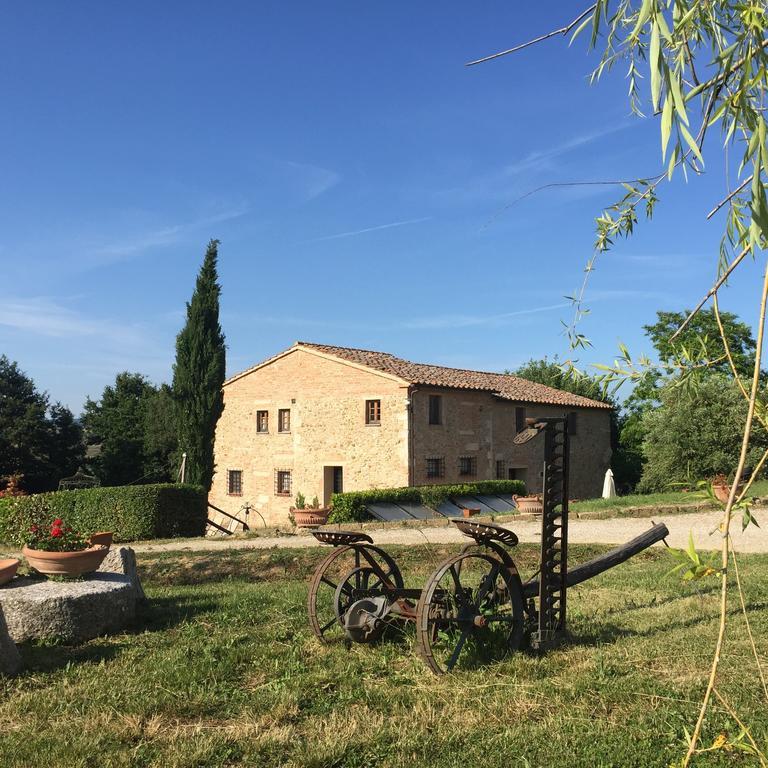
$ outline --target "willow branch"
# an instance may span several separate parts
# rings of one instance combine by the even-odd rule
[[[706,219],[709,220],[714,215],[736,195],[748,185],[752,180],[752,174],[747,178],[735,189],[722,200],[707,214]]]
[[[518,51],[558,35],[565,35],[575,27],[579,22],[596,9],[597,4],[593,4],[581,13],[571,22],[567,25],[559,29],[555,30],[506,50],[475,60],[467,62],[465,66],[471,66],[489,61]]]
[[[731,515],[738,488],[746,463],[760,380],[762,351],[764,340],[766,309],[768,302],[768,265],[766,265],[762,287],[758,333],[749,404],[742,440],[738,464],[725,508],[720,528],[722,533],[721,568],[720,620],[716,645],[707,686],[698,717],[682,767],[687,768],[694,753],[700,736],[703,723],[716,680],[724,641],[727,615],[727,599],[728,585],[727,570],[729,558],[729,534]]]
[[[727,71],[723,72],[698,86],[687,94],[685,100],[688,101],[710,87],[721,85],[733,74],[739,70],[747,60],[747,55],[745,55],[735,62]],[[768,37],[756,48],[756,53],[768,46]]]
[[[741,607],[744,618],[748,636],[766,701],[768,702],[768,690],[753,635],[749,619],[739,573],[735,549],[731,540],[730,544],[736,582]]]
[[[762,767],[765,768],[766,764],[765,756],[758,747],[749,730],[740,719],[735,711],[722,696],[716,688],[712,691],[720,701],[726,710],[740,727],[750,742],[759,760]]]
[[[752,247],[748,245],[740,252],[712,287],[692,311],[669,339],[671,343],[688,325],[705,304],[719,289],[725,282],[733,271],[750,251]]]
[[[716,321],[727,360],[733,376],[745,399],[749,400],[749,395],[736,368],[732,355],[729,342],[727,338],[720,314],[717,293],[713,293],[713,308]]]
[[[746,627],[766,702],[768,702],[768,689],[756,647],[748,615],[737,562],[736,553],[731,539],[730,543],[731,555],[733,562],[737,589]],[[719,311],[717,293],[713,298],[713,307],[720,335],[733,376],[744,397],[749,401],[749,396],[735,365]],[[750,478],[736,500],[736,504],[741,503],[755,479],[759,474],[768,457],[768,450],[765,450]],[[762,425],[766,427],[766,420],[758,413],[758,418]]]

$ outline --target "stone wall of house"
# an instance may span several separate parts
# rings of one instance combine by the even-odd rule
[[[226,385],[224,389],[224,410],[217,426],[215,445],[215,472],[209,498],[210,503],[234,515],[246,503],[259,512],[268,525],[285,525],[296,493],[302,492],[309,503],[315,494],[322,503],[330,498],[332,479],[331,467],[341,467],[344,491],[379,487],[408,485],[408,388],[392,379],[344,362],[331,360],[300,349],[296,349],[266,365]],[[381,423],[377,426],[366,424],[366,400],[381,400]],[[277,494],[276,471],[291,471],[291,493],[283,495]],[[228,494],[228,473],[231,469],[242,471],[242,490],[240,495]],[[278,409],[290,409],[290,432],[278,432]],[[268,433],[257,432],[257,411],[268,411]],[[253,528],[262,525],[260,515],[251,511],[248,521]]]
[[[501,477],[525,479],[528,493],[540,493],[542,484],[543,438],[535,439],[521,446],[513,445],[518,418],[546,416],[561,416],[568,412],[575,412],[576,433],[571,436],[570,498],[593,498],[601,495],[605,472],[610,464],[610,411],[601,409],[560,407],[505,401],[485,392],[418,387],[412,394],[412,472],[414,484],[451,483],[470,482]],[[429,395],[441,396],[441,424],[429,424]],[[445,474],[439,478],[428,476],[428,459],[442,459]],[[474,458],[474,475],[460,475],[460,461],[461,457]]]

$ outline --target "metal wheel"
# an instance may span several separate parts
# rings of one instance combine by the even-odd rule
[[[458,667],[471,668],[502,660],[509,652],[521,648],[524,631],[524,603],[519,582],[510,571],[509,565],[493,555],[480,551],[469,551],[451,558],[442,563],[428,580],[418,603],[416,620],[417,644],[420,654],[432,671],[438,674],[449,672]]]
[[[403,589],[403,581],[397,563],[385,552],[374,545],[357,545],[336,547],[318,566],[311,580],[308,601],[308,610],[310,625],[315,635],[324,642],[343,637],[343,618],[352,603],[358,600],[358,591],[375,590],[384,594],[393,589]]]

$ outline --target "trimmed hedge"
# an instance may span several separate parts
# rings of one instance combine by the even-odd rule
[[[495,495],[499,493],[525,495],[525,484],[519,480],[497,480],[455,485],[438,485],[377,489],[333,494],[331,502],[333,510],[329,518],[330,523],[361,522],[372,519],[365,508],[365,504],[378,503],[416,502],[435,509],[441,505],[446,499],[457,496]]]
[[[87,535],[99,531],[113,531],[115,541],[204,535],[207,515],[207,496],[201,487],[175,484],[147,485],[104,487],[63,491],[0,499],[0,540],[19,546],[23,544],[30,526],[34,523],[45,525],[57,518],[62,518],[66,524]]]

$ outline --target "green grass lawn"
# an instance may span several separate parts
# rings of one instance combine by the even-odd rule
[[[551,766],[667,766],[685,753],[684,730],[694,723],[716,633],[717,587],[715,581],[688,583],[664,575],[672,565],[663,548],[647,553],[569,592],[570,644],[541,657],[520,652],[493,667],[436,678],[428,672],[413,650],[409,631],[374,646],[320,645],[309,632],[305,611],[306,581],[324,549],[142,554],[140,564],[150,601],[134,631],[74,648],[54,645],[23,647],[27,669],[19,678],[0,680],[0,767],[211,766],[451,766],[493,768]],[[749,724],[762,747],[768,737],[768,712],[761,698],[740,616],[735,607],[720,689]],[[760,654],[768,655],[768,556],[744,556],[740,561]],[[458,546],[392,547],[410,586],[420,586],[438,561]],[[700,755],[697,766],[755,766],[754,756],[721,750]],[[737,736],[739,728],[717,707],[703,730],[707,746],[721,733]],[[531,573],[537,554],[534,547],[520,547],[515,556],[523,572]],[[593,556],[600,548],[572,546],[572,563]]]
[[[690,492],[674,491],[650,494],[632,494],[606,499],[599,498],[575,502],[569,506],[573,513],[597,512],[615,513],[620,514],[628,508],[641,507],[655,508],[661,506],[699,504],[706,503],[708,500],[702,491],[695,490]],[[749,491],[749,497],[763,497],[768,496],[768,480],[755,481]]]

